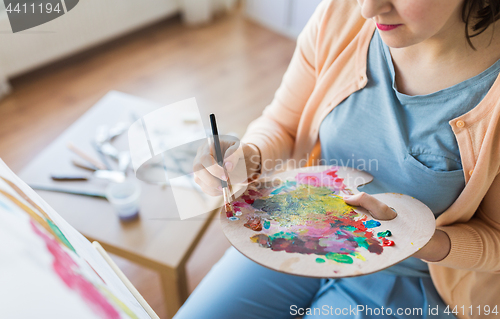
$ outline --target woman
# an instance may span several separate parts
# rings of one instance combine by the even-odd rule
[[[394,218],[390,209],[369,194],[394,192],[411,195],[428,205],[436,216],[436,231],[430,242],[411,257],[392,267],[370,275],[332,280],[296,277],[272,271],[253,263],[231,248],[205,278],[178,313],[176,318],[292,318],[304,314],[304,318],[334,316],[350,318],[477,318],[498,314],[500,271],[500,175],[500,38],[500,0],[360,0],[356,1],[339,0],[322,2],[300,36],[294,56],[273,101],[259,118],[251,124],[242,142],[248,173],[269,173],[280,160],[287,159],[297,162],[312,157],[328,164],[346,163],[349,158],[360,164],[376,159],[377,167],[362,167],[374,176],[374,181],[360,189],[364,192],[346,199],[347,203],[364,207],[378,219]],[[220,194],[220,176],[224,175],[222,168],[212,165],[214,161],[208,150],[201,150],[196,165],[196,180],[207,194]],[[230,173],[237,163],[229,155],[224,161]],[[227,142],[224,147],[231,153],[231,143]],[[312,149],[321,149],[321,157]]]

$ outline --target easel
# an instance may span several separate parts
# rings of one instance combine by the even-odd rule
[[[139,303],[144,309],[152,319],[160,319],[158,315],[154,311],[151,307],[142,296],[128,279],[118,267],[110,257],[101,245],[96,240],[92,244],[116,274]]]

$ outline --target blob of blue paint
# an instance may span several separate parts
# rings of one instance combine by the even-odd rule
[[[269,229],[270,227],[270,222],[269,220],[265,220],[263,224],[263,226],[265,229]]]
[[[232,216],[232,217],[227,218],[232,221],[235,221],[240,219],[237,217]]]
[[[363,222],[363,223],[366,228],[372,228],[380,226],[382,224],[378,221],[374,220],[370,220]]]

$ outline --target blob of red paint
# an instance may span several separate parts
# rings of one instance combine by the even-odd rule
[[[395,244],[394,242],[385,238],[382,238],[383,247],[384,246],[394,246]]]
[[[248,195],[244,195],[240,197],[246,202],[246,203],[251,205],[252,204],[254,203],[254,199],[253,199],[249,196]]]
[[[237,202],[234,202],[232,203],[234,207],[244,207],[245,205],[244,203],[236,201]]]
[[[338,177],[336,173],[338,171],[333,170],[326,173],[328,176],[334,177],[332,178]]]

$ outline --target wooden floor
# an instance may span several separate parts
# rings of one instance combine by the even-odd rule
[[[183,26],[178,18],[170,19],[99,47],[12,80],[13,93],[0,102],[0,156],[16,173],[88,109],[111,89],[120,91],[165,104],[195,96],[200,107],[206,107],[218,114],[218,121],[225,130],[241,133],[251,120],[257,117],[271,100],[293,53],[294,42],[248,21],[237,11],[227,16],[221,17],[211,24],[202,28],[188,28]],[[189,287],[191,292],[229,246],[218,225],[214,223],[210,227],[188,264]],[[164,318],[166,312],[161,297],[159,278],[155,273],[116,257],[116,261],[160,317]]]

